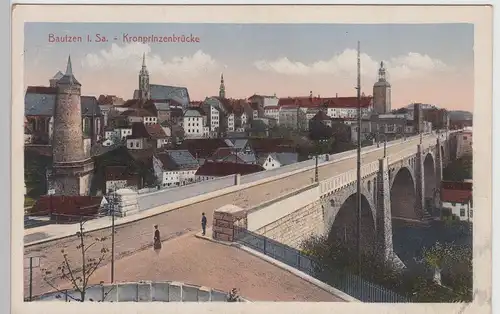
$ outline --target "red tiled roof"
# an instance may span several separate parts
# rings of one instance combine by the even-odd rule
[[[472,191],[472,182],[466,182],[448,181],[442,181],[441,184],[441,189],[458,190],[465,190]]]
[[[45,195],[40,197],[34,205],[32,209],[33,213],[42,213],[49,214],[50,212],[57,214],[64,216],[70,216],[66,218],[78,219],[78,216],[93,216],[98,214],[98,213],[103,196],[59,196]]]
[[[466,203],[472,199],[472,182],[462,182],[443,181],[441,184],[441,199],[443,202],[460,203]]]
[[[28,86],[27,89],[26,93],[48,94],[55,94],[57,93],[57,89],[56,87],[38,86]]]
[[[264,153],[283,152],[296,152],[296,147],[293,141],[281,138],[250,138],[248,141],[250,146],[257,155]]]
[[[472,198],[472,192],[467,190],[456,190],[442,189],[441,192],[441,200],[444,202],[456,203],[460,203],[464,204],[469,202],[468,201]]]
[[[210,158],[212,160],[218,160],[223,159],[235,153],[235,149],[231,147],[220,147],[214,152]]]
[[[244,175],[253,173],[265,170],[262,166],[255,164],[236,163],[230,162],[216,162],[207,160],[197,171],[194,175],[205,176],[214,176],[218,177],[227,176],[233,174],[237,174]]]
[[[135,138],[142,138],[155,139],[153,140],[165,138],[168,136],[165,133],[164,129],[158,124],[145,125],[145,124],[138,122],[132,124],[132,136]]]

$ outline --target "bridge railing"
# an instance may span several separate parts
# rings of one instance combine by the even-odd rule
[[[140,209],[143,210],[169,203],[208,193],[209,191],[220,190],[233,186],[231,178],[226,177],[222,178],[200,182],[180,187],[168,189],[163,189],[148,193],[140,194],[139,199]],[[315,167],[315,160],[311,159],[274,169],[247,175],[241,176],[240,185],[249,184],[259,184],[258,182],[265,180],[271,180],[275,177],[277,178],[288,173],[308,171]],[[336,162],[355,154],[356,150],[352,150],[328,156],[328,160],[321,159],[319,165],[320,168],[328,164]],[[388,142],[386,146],[390,147],[401,144],[404,142],[413,141],[419,138],[419,136],[407,137],[406,140],[399,139]],[[376,147],[376,144],[362,148],[362,154],[378,150],[382,150],[383,146]],[[435,142],[437,135],[433,133],[424,135],[423,140]],[[377,167],[374,163],[364,168],[367,175]],[[334,186],[335,179],[330,178],[324,186]]]
[[[350,273],[331,270],[326,271],[327,267],[311,256],[304,255],[301,251],[247,230],[244,228],[236,228],[234,239],[241,244],[280,261],[309,275],[363,302],[400,303],[411,302],[411,300],[383,287],[367,281],[360,277]]]

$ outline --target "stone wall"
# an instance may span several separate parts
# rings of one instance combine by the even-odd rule
[[[253,232],[263,235],[268,238],[297,249],[299,249],[303,241],[314,235],[320,235],[324,233],[323,213],[322,206],[319,200],[317,200],[312,203],[305,206],[295,211],[290,214],[275,221]]]
[[[86,291],[85,301],[104,302],[226,302],[227,298],[227,293],[222,291],[196,285],[187,284],[179,282],[169,282],[145,282],[121,283],[110,285],[100,285],[89,287]],[[34,299],[34,301],[51,301],[76,302],[81,297],[78,292],[68,290],[63,292],[56,292],[45,294]],[[248,302],[243,297],[242,302]]]

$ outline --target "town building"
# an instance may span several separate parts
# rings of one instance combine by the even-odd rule
[[[279,153],[272,153],[268,155],[264,155],[259,159],[259,163],[265,170],[269,170],[292,164],[298,162],[298,154],[291,152],[283,152]]]
[[[457,143],[457,147],[456,158],[460,158],[464,156],[472,156],[473,152],[473,134],[471,129],[469,130],[465,130],[456,135]]]
[[[143,149],[146,147],[152,147],[158,149],[163,147],[169,142],[166,134],[161,125],[157,124],[144,124],[139,122],[132,124],[132,134],[127,137],[127,148],[132,149]]]
[[[201,108],[192,107],[186,110],[183,115],[183,127],[185,134],[185,138],[209,138],[209,128],[206,124],[206,116]]]
[[[168,188],[187,185],[195,182],[195,174],[199,167],[199,163],[188,150],[166,150],[155,155],[153,165],[155,173],[162,187]]]
[[[138,190],[139,186],[140,178],[137,173],[131,173],[129,167],[125,166],[107,166],[105,169],[105,193],[111,193],[117,190],[124,188],[128,188],[134,190]]]
[[[442,204],[441,215],[442,219],[446,216],[455,216],[462,221],[468,221],[472,222],[473,218],[473,199],[472,182],[455,182],[443,181],[441,184],[441,200]]]

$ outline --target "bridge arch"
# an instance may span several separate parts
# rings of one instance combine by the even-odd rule
[[[425,199],[434,197],[435,189],[437,186],[436,165],[436,161],[433,153],[430,152],[425,155],[423,168],[424,172],[424,195]]]
[[[328,232],[328,239],[331,241],[336,241],[344,244],[350,247],[355,247],[357,239],[357,213],[356,184],[350,184],[348,187],[338,192],[334,199],[330,200],[331,205],[326,213],[325,221]],[[371,193],[368,192],[366,188],[362,188],[361,225],[361,246],[365,249],[371,249],[375,246],[376,232],[376,210]]]
[[[404,166],[396,170],[392,173],[390,194],[391,204],[391,213],[393,218],[418,219],[414,209],[416,201],[416,183],[413,172],[408,167]]]

